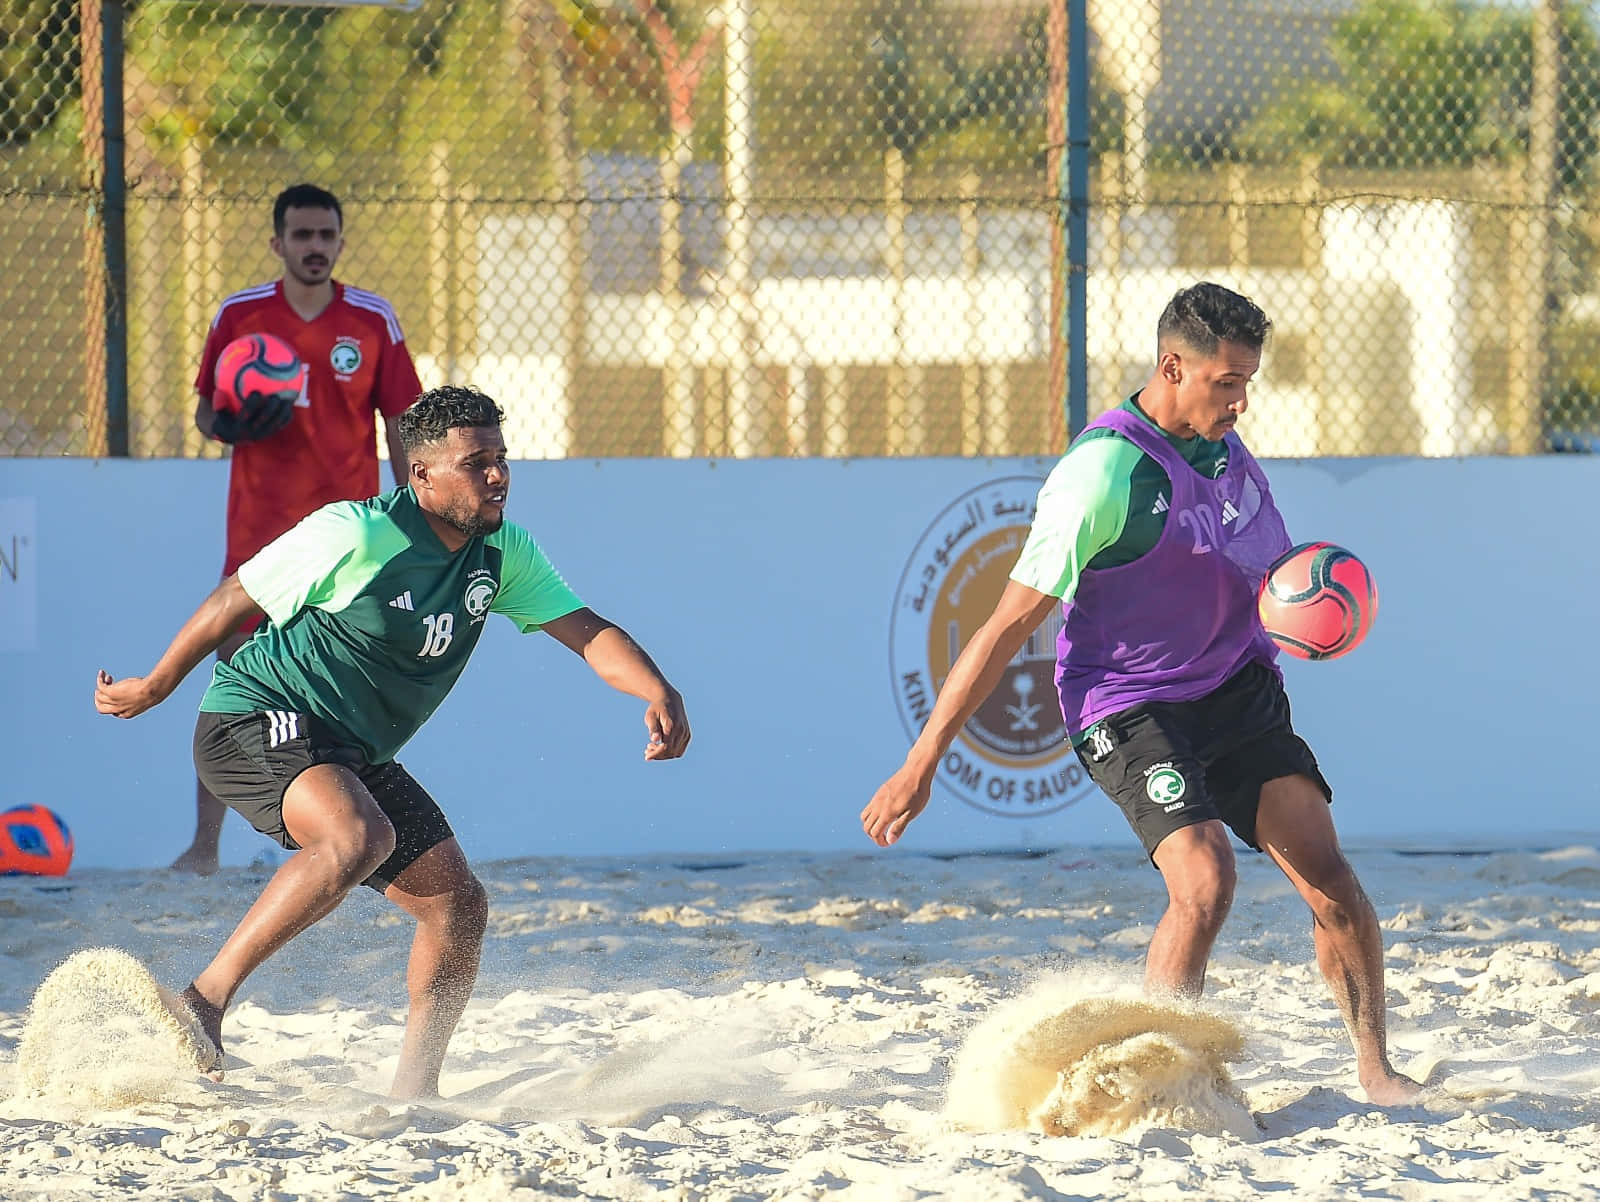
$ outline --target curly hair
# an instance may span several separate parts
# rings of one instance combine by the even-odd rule
[[[1246,297],[1218,284],[1202,282],[1176,292],[1158,321],[1158,352],[1174,339],[1202,356],[1213,356],[1221,342],[1232,342],[1258,350],[1262,348],[1272,324],[1261,308]]]
[[[493,399],[472,386],[446,385],[423,392],[414,403],[399,416],[399,432],[402,444],[408,455],[422,446],[444,440],[452,428],[489,427],[503,425],[504,413]]]

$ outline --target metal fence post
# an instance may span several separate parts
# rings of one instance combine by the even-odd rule
[[[1067,0],[1067,72],[1066,237],[1068,260],[1067,295],[1067,440],[1087,423],[1088,356],[1087,351],[1087,302],[1089,179],[1089,104],[1090,96],[1088,50],[1089,31],[1086,0]]]
[[[1067,141],[1067,73],[1068,0],[1049,0],[1046,16],[1046,58],[1047,88],[1046,109],[1047,183],[1053,203],[1050,210],[1049,289],[1047,324],[1047,395],[1051,406],[1047,420],[1047,450],[1059,454],[1064,448],[1068,432],[1068,396],[1067,244],[1065,204]]]
[[[85,399],[90,453],[121,457],[128,456],[126,192],[123,89],[123,47],[124,13],[122,0],[84,0],[81,13],[84,115],[84,139],[90,207],[85,251],[86,291]]]

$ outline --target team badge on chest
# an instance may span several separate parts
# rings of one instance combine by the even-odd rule
[[[363,358],[360,344],[357,339],[347,336],[339,336],[330,352],[329,359],[330,365],[336,374],[343,378],[351,376],[360,368]]]
[[[464,605],[469,616],[473,622],[482,621],[487,615],[498,590],[498,582],[488,569],[479,568],[473,570],[468,579],[464,594]]]

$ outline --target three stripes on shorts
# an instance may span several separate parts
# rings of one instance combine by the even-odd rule
[[[269,723],[269,748],[275,748],[283,743],[299,737],[299,714],[285,711],[264,711]]]

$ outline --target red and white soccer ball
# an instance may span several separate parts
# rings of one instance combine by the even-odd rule
[[[1259,590],[1258,609],[1264,629],[1281,651],[1302,659],[1322,660],[1340,657],[1357,647],[1367,636],[1378,610],[1378,592],[1371,574],[1359,558],[1341,546],[1326,542],[1312,542],[1297,545],[1271,565]]]
[[[239,413],[246,408],[248,398],[287,395],[297,400],[304,390],[307,369],[293,348],[284,340],[268,333],[254,333],[241,336],[228,343],[218,357],[214,377],[213,406],[218,412]]]

